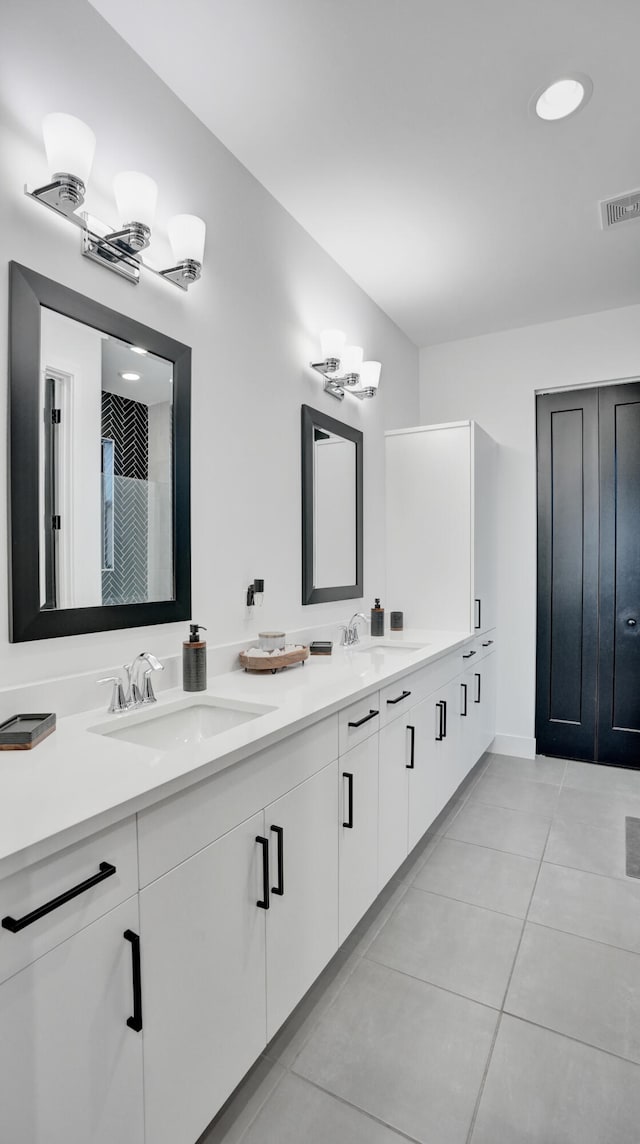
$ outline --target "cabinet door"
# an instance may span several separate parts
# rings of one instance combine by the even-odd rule
[[[480,666],[467,668],[461,677],[459,685],[460,691],[460,735],[459,746],[460,768],[459,780],[463,780],[475,764],[482,753],[481,741],[482,737],[481,725],[484,708],[476,702],[478,691],[478,684],[477,675]]]
[[[149,1144],[193,1144],[266,1044],[265,991],[265,910],[256,906],[263,894],[262,849],[256,838],[265,836],[262,811],[145,888],[140,894],[141,912],[146,1134]]]
[[[495,736],[496,686],[496,654],[492,653],[487,656],[477,665],[474,675],[474,706],[477,711],[478,732],[477,739],[477,759],[489,748]]]
[[[496,625],[496,543],[497,445],[474,423],[473,442],[473,581],[473,628],[478,633],[486,632]]]
[[[270,841],[270,880],[272,889],[267,920],[267,1035],[270,1040],[338,948],[338,766],[336,761],[269,806],[265,812],[266,835]]]
[[[379,806],[378,829],[378,888],[383,888],[407,856],[408,850],[408,795],[409,769],[411,758],[411,733],[409,729],[414,710],[410,708],[403,718],[397,719],[381,729],[379,739]]]
[[[339,866],[339,943],[343,942],[376,897],[378,889],[378,735],[374,735],[340,759]]]
[[[441,697],[440,693],[429,697],[414,707],[410,713],[410,750],[408,778],[408,850],[412,849],[432,823],[448,799],[446,791],[447,773],[445,758],[445,740],[440,738],[440,729],[444,724],[439,703]]]
[[[0,986],[0,1140],[9,1144],[144,1144],[142,1079],[142,1034],[127,1026],[127,1019],[133,1014],[132,979],[132,946],[123,936],[126,930],[138,933],[138,897],[133,897],[55,948]]]

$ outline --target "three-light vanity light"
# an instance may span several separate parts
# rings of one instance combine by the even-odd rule
[[[376,361],[363,361],[363,347],[346,344],[346,334],[338,329],[328,329],[321,333],[321,348],[322,360],[309,364],[324,377],[324,390],[339,400],[343,400],[346,391],[361,400],[375,397],[378,389],[381,367],[381,363]]]
[[[166,226],[175,264],[163,270],[156,270],[141,258],[142,252],[149,246],[155,214],[158,192],[157,184],[148,175],[135,171],[122,171],[114,177],[114,192],[120,225],[115,231],[86,213],[78,213],[84,201],[96,145],[95,135],[89,127],[75,116],[53,112],[43,119],[43,134],[51,181],[31,191],[25,186],[25,192],[29,197],[53,210],[82,230],[82,254],[135,283],[139,281],[142,266],[184,290],[201,277],[206,228],[205,222],[195,215],[180,214],[170,218]]]

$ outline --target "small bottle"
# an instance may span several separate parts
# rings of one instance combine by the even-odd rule
[[[190,626],[190,636],[188,641],[183,642],[182,660],[183,670],[183,690],[187,692],[195,692],[207,690],[207,647],[206,642],[200,638],[200,629],[205,626],[193,623]]]
[[[375,598],[375,605],[371,610],[371,618],[370,633],[372,637],[384,636],[384,609],[380,604],[380,598]]]

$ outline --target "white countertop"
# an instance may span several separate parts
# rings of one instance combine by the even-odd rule
[[[104,708],[59,719],[55,733],[31,751],[0,752],[0,878],[5,876],[221,770],[340,709],[376,689],[462,646],[472,635],[465,633],[414,630],[388,635],[381,640],[368,639],[350,650],[334,646],[332,656],[313,656],[303,665],[276,674],[254,675],[238,670],[209,678],[207,691],[189,695],[179,688],[163,692],[155,705],[143,714],[139,710],[108,716]],[[94,733],[91,728],[108,724],[124,728],[127,720],[155,717],[171,707],[189,705],[207,698],[274,707],[270,712],[195,744],[163,751]],[[403,650],[385,653],[384,646],[392,643]],[[361,654],[366,647],[372,654]]]

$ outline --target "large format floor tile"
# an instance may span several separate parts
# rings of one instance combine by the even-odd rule
[[[558,788],[550,784],[534,782],[518,777],[492,773],[487,771],[473,789],[471,795],[473,800],[514,810],[532,812],[551,818],[554,813],[558,796]]]
[[[625,836],[624,824],[617,829],[599,827],[571,819],[555,819],[552,825],[544,856],[545,861],[608,876],[622,878],[626,877]]]
[[[335,1144],[402,1144],[404,1138],[390,1129],[290,1073],[277,1087],[242,1140],[242,1144]]]
[[[565,776],[565,785],[572,788],[591,791],[610,795],[630,796],[640,800],[640,771],[630,769],[573,761],[568,761]]]
[[[580,790],[564,785],[560,792],[556,812],[557,818],[570,819],[608,829],[624,829],[624,820],[627,815],[640,817],[640,798],[629,796],[602,793],[589,790]]]
[[[635,952],[640,954],[640,882],[631,879],[623,881],[543,862],[529,913],[529,921],[534,922]]]
[[[493,1036],[498,1015],[490,1009],[369,961],[363,961],[351,976],[339,998],[325,1016],[296,1061],[294,1071],[424,1144],[465,1144]]]
[[[501,1022],[471,1140],[472,1144],[636,1144],[640,1119],[640,1068],[636,1065],[506,1015]]]
[[[501,1008],[522,930],[522,921],[511,917],[416,889],[410,889],[369,949],[367,957],[383,964],[493,1007]]]
[[[532,814],[484,804],[470,800],[464,806],[446,832],[447,837],[533,858],[541,858],[550,826],[550,819],[537,814]]]
[[[518,778],[531,781],[547,783],[556,786],[560,786],[563,780],[567,763],[566,760],[539,756],[532,760],[498,755],[490,755],[487,774]]]
[[[443,837],[412,883],[421,889],[521,918],[526,915],[539,867],[537,860]]]
[[[527,924],[505,1004],[505,1011],[592,1045],[640,1063],[640,956],[555,930]]]

